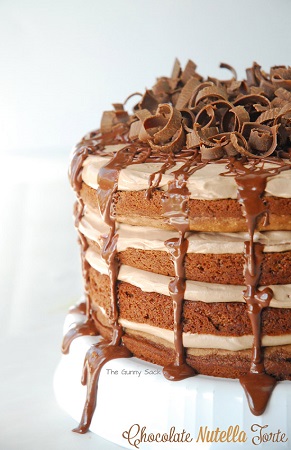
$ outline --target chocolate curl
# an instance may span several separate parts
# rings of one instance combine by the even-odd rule
[[[275,125],[282,120],[278,119],[286,118],[290,123],[291,117],[291,102],[289,102],[285,104],[280,110],[274,121],[274,125]]]
[[[136,120],[138,121],[133,122],[130,127],[129,134],[129,138],[130,140],[134,140],[138,139],[141,131],[142,123],[140,120]]]
[[[144,127],[144,122],[148,117],[152,117],[151,113],[147,109],[143,109],[135,112],[136,118],[137,116],[139,120],[137,122],[133,122],[132,127],[133,127],[131,133],[133,141],[135,139],[135,135],[138,131],[138,139],[144,142],[147,142],[148,138],[149,137],[147,132]]]
[[[140,140],[148,142],[152,149],[158,152],[167,152],[171,151],[175,152],[181,149],[184,144],[185,140],[184,130],[182,124],[182,117],[179,111],[168,104],[161,104],[158,108],[156,115],[147,116],[142,120],[143,124],[139,136]]]
[[[247,84],[250,86],[254,86],[259,85],[262,79],[267,79],[261,70],[261,66],[254,62],[252,68],[250,68],[246,69],[247,79]]]
[[[188,61],[181,75],[181,80],[183,84],[186,84],[190,78],[197,76],[196,71],[197,66],[196,65],[192,60],[188,60]]]
[[[216,122],[215,112],[216,106],[211,104],[202,108],[196,116],[195,122],[200,124],[203,128],[208,128],[214,126],[215,126]]]
[[[195,116],[192,111],[187,108],[184,108],[180,110],[180,112],[182,116],[182,123],[186,131],[191,132],[193,127],[193,123],[195,122]]]
[[[155,97],[158,101],[160,103],[165,103],[169,101],[170,87],[169,81],[167,78],[163,77],[162,78],[158,78],[156,83],[153,87],[152,90]]]
[[[243,155],[255,157],[257,157],[247,150],[248,145],[246,140],[245,139],[241,134],[242,133],[234,132],[230,134],[230,141],[235,150],[239,153]],[[238,139],[242,142],[243,145],[240,145]]]
[[[178,79],[180,76],[182,71],[180,61],[176,58],[174,62],[174,65],[172,71],[171,78],[174,79]]]
[[[244,122],[248,122],[250,121],[250,117],[248,113],[242,105],[237,105],[239,106],[235,106],[227,111],[224,115],[222,122],[223,126],[223,130],[230,132],[235,131],[240,131]]]
[[[158,101],[151,90],[146,90],[141,100],[138,105],[138,106],[140,110],[145,109],[149,110],[152,114],[154,114],[157,108],[159,103]]]
[[[123,105],[121,104],[113,104],[114,108],[115,106],[115,111],[104,111],[101,121],[100,129],[103,135],[104,134],[110,132],[114,126],[115,125],[119,123],[127,123],[129,120],[129,116],[127,112],[123,110]]]
[[[199,102],[208,98],[215,99],[213,98],[227,100],[228,97],[225,89],[219,86],[211,85],[213,86],[209,86],[205,87],[198,92],[196,97],[195,104],[196,106],[198,102]]]
[[[201,157],[202,161],[205,160],[216,160],[221,158],[224,156],[224,152],[223,148],[221,144],[216,145],[216,146],[208,148],[203,145],[200,148],[201,153]],[[224,145],[226,144],[225,142]]]
[[[180,93],[176,102],[175,107],[179,110],[185,108],[191,98],[193,92],[196,87],[200,84],[197,78],[191,77],[183,87]]]
[[[230,84],[227,86],[227,90],[228,94],[233,95],[237,95],[241,94],[245,95],[248,91],[248,87],[245,81],[244,80],[242,81],[232,80]]]
[[[237,73],[234,68],[230,65],[226,63],[220,63],[220,68],[224,68],[228,70],[232,73],[234,80],[237,80]]]
[[[191,138],[192,142],[198,141],[200,145],[203,144],[209,147],[213,147],[217,145],[217,142],[214,142],[208,139],[217,135],[217,129],[216,127],[212,127],[206,128],[207,127],[202,128],[201,125],[196,122],[195,121],[193,128],[193,130],[191,134]]]
[[[291,92],[286,89],[282,88],[278,88],[274,93],[276,96],[277,97],[285,101],[290,102],[291,102]]]
[[[196,105],[196,98],[200,90],[204,89],[206,87],[214,86],[213,82],[207,81],[199,84],[194,90],[188,104],[188,108],[190,109],[194,109]]]
[[[257,124],[253,122],[244,123],[241,133],[245,139],[248,139],[248,144],[245,148],[244,154],[251,157],[260,158],[270,156],[275,150],[277,146],[277,132],[280,125],[276,125],[271,127],[264,125]],[[258,155],[248,150],[252,150],[259,154]]]
[[[284,88],[288,90],[291,90],[291,69],[289,66],[288,68],[284,67],[273,67],[271,71],[271,79],[273,83],[276,87],[279,87]]]
[[[169,80],[169,85],[171,90],[173,91],[177,88],[178,82],[179,84],[181,74],[182,72],[181,65],[178,59],[176,57],[174,64],[171,76]]]
[[[149,135],[153,140],[154,144],[163,144],[173,137],[173,136],[180,127],[182,122],[182,117],[180,112],[175,108],[168,104],[161,104],[158,108],[156,115],[149,117],[144,120],[144,127]]]
[[[135,93],[130,94],[125,100],[123,104],[124,108],[125,107],[128,101],[132,98],[136,96],[144,97],[143,96],[143,94],[139,92],[135,92]],[[135,110],[139,108],[139,106],[137,103],[133,108],[133,110]]]
[[[181,150],[185,143],[185,134],[182,125],[181,125],[179,129],[174,135],[169,143],[162,145],[158,145],[154,144],[150,139],[148,142],[151,147],[155,152],[160,153],[167,153],[171,152],[175,153]]]
[[[275,88],[273,84],[271,82],[264,79],[262,79],[260,83],[260,87],[263,91],[266,96],[271,97],[274,95]]]
[[[201,128],[199,124],[195,123],[194,125],[194,129],[187,133],[186,140],[186,146],[189,150],[189,148],[193,148],[202,144],[203,143],[209,146],[214,146],[213,142],[211,142],[208,138],[215,136],[218,132],[218,131],[217,127]]]
[[[281,108],[279,107],[274,108],[268,109],[261,114],[256,120],[257,121],[255,122],[260,124],[268,121],[273,120],[277,117],[281,110]]]
[[[271,104],[268,98],[262,95],[254,94],[250,94],[248,95],[244,95],[240,97],[232,103],[236,106],[239,105],[253,105],[254,103],[263,105],[264,106],[271,107]]]

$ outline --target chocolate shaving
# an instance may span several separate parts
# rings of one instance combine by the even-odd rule
[[[186,144],[187,148],[193,148],[200,145],[202,143],[206,145],[212,146],[216,145],[209,140],[209,138],[217,135],[219,130],[215,127],[201,128],[199,124],[196,123],[193,130],[187,134],[186,139]]]
[[[182,147],[185,141],[184,130],[182,124],[182,114],[175,108],[168,104],[160,104],[155,115],[148,116],[146,113],[142,114],[147,116],[142,119],[142,124],[139,135],[139,139],[143,141],[148,142],[152,149],[156,151],[160,150],[163,152],[173,151],[173,152],[177,151],[179,145]]]
[[[196,75],[196,70],[197,66],[196,65],[193,61],[189,60],[186,65],[186,66],[181,75],[181,80],[183,84],[186,84],[190,78],[195,77]]]
[[[129,134],[129,139],[134,141],[134,140],[138,139],[141,132],[142,125],[142,121],[138,120],[138,121],[133,122],[130,127]]]
[[[263,112],[256,120],[257,123],[263,123],[272,120],[276,118],[280,112],[281,108],[278,107],[276,108],[269,109]]]
[[[233,77],[236,81],[237,79],[237,73],[234,68],[230,65],[226,63],[220,63],[220,66],[218,67],[228,69],[233,75]]]
[[[176,57],[172,71],[171,78],[174,79],[178,79],[180,76],[182,71],[180,62]]]
[[[284,88],[288,90],[291,90],[291,69],[289,66],[288,68],[282,67],[273,68],[271,72],[272,76],[272,81],[275,86],[278,87]]]
[[[102,116],[100,129],[103,134],[110,132],[112,130],[113,126],[119,123],[127,123],[129,119],[129,116],[127,112],[122,109],[118,109],[114,111],[105,111]],[[117,105],[120,106],[120,104]]]
[[[179,151],[184,144],[185,142],[185,136],[184,131],[182,125],[179,129],[175,134],[170,142],[166,144],[162,145],[158,145],[154,144],[150,139],[148,142],[152,149],[153,150],[157,152],[166,153],[171,152],[175,153]]]
[[[216,99],[228,99],[227,94],[225,89],[218,86],[211,85],[213,86],[207,86],[200,90],[197,94],[195,103],[197,104],[199,101],[204,100],[207,98]]]
[[[248,94],[250,95],[245,95],[240,97],[232,103],[235,105],[251,105],[255,103],[261,104],[261,105],[270,107],[270,102],[268,98],[262,95],[254,94]]]
[[[184,108],[188,103],[191,98],[194,89],[200,84],[197,78],[191,77],[184,86],[181,91],[176,102],[175,107],[180,110]]]
[[[223,129],[226,131],[240,131],[242,126],[244,122],[249,122],[250,118],[249,114],[246,110],[242,105],[238,105],[228,110],[225,114],[223,118]]]
[[[152,114],[155,113],[159,103],[158,101],[151,90],[146,90],[141,100],[138,105],[138,108],[141,109],[145,109],[149,110]]]
[[[189,59],[183,71],[178,60],[176,59],[171,77],[159,77],[152,89],[147,89],[143,95],[134,93],[142,97],[134,109],[134,114],[130,116],[123,108],[130,96],[122,104],[118,103],[114,104],[114,111],[105,111],[101,123],[101,132],[104,136],[117,126],[123,126],[120,138],[116,139],[116,143],[135,141],[147,146],[155,153],[178,152],[186,150],[196,149],[207,159],[237,155],[238,159],[241,154],[251,158],[258,158],[276,151],[278,155],[288,155],[291,147],[291,67],[277,66],[270,69],[270,73],[265,73],[257,63],[247,70],[245,80],[238,80],[235,68],[222,62],[219,67],[231,71],[232,78],[224,81],[209,77],[205,80],[196,71],[196,64]],[[215,148],[215,153],[208,150]]]
[[[291,92],[284,88],[279,88],[274,92],[276,96],[283,100],[288,101],[286,102],[291,102]]]
[[[201,145],[201,149],[200,147],[202,161],[205,160],[216,160],[222,158],[224,155],[224,151],[221,145],[222,144],[219,144],[213,147],[206,147],[203,145]]]

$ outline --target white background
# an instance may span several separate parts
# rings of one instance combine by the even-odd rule
[[[170,75],[175,57],[184,65],[190,57],[195,61],[201,74],[225,77],[230,74],[218,67],[220,62],[227,62],[236,68],[240,77],[244,76],[244,69],[256,61],[267,71],[272,64],[290,64],[291,35],[290,30],[291,4],[289,0],[202,1],[187,0],[0,0],[0,150],[1,156],[0,207],[0,346],[2,362],[0,372],[0,450],[48,450],[109,448],[94,435],[77,436],[69,431],[76,424],[58,409],[53,396],[52,383],[53,373],[60,356],[61,328],[68,306],[78,300],[82,290],[78,252],[71,214],[73,200],[66,174],[69,154],[76,141],[88,131],[98,127],[103,109],[110,109],[113,102],[122,102],[130,93],[152,87],[157,76]]]
[[[244,70],[255,60],[266,70],[272,65],[290,63],[290,28],[291,5],[289,0],[223,0],[49,0],[0,0],[0,58],[1,64],[0,79],[1,93],[0,110],[1,146],[6,151],[46,153],[55,150],[65,153],[87,131],[98,126],[102,110],[111,108],[111,102],[121,102],[131,93],[151,86],[157,76],[170,75],[175,56],[179,58],[184,65],[190,57],[197,63],[199,71],[204,75],[218,75],[225,77],[228,73],[218,68],[220,62],[227,62],[236,68],[240,76],[244,76]]]

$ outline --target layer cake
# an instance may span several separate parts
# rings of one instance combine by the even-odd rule
[[[205,79],[197,73],[195,64],[189,60],[184,71],[177,60],[171,76],[159,78],[153,88],[137,95],[139,100],[130,115],[126,110],[126,104],[114,104],[114,109],[104,113],[99,130],[89,133],[75,148],[70,168],[70,181],[76,193],[75,222],[80,241],[86,301],[71,310],[83,313],[84,320],[74,325],[64,337],[63,350],[66,354],[73,339],[82,335],[102,335],[101,342],[91,347],[85,358],[82,383],[87,385],[87,398],[80,424],[75,431],[82,433],[88,430],[95,409],[99,374],[102,367],[108,360],[133,356],[163,366],[165,378],[175,381],[200,374],[229,378],[239,378],[254,415],[262,415],[277,380],[291,380],[291,155],[291,69],[283,66],[274,67],[266,74],[256,62],[246,73],[246,80],[239,81],[233,68],[225,64],[220,65],[230,71],[231,78],[227,80]]]

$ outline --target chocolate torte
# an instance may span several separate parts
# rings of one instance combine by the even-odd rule
[[[291,379],[291,68],[276,65],[267,73],[256,63],[246,71],[246,79],[238,80],[235,70],[227,64],[220,65],[231,73],[229,79],[203,78],[196,70],[196,65],[190,60],[183,70],[176,60],[171,77],[158,78],[153,88],[136,94],[136,103],[131,114],[126,111],[127,100],[122,104],[113,104],[113,110],[104,112],[99,129],[90,133],[76,146],[70,168],[70,179],[77,197],[75,208],[75,224],[80,240],[85,292],[85,301],[73,309],[83,313],[84,320],[71,328],[64,338],[63,351],[67,353],[73,339],[84,334],[101,335],[102,339],[87,352],[83,370],[83,383],[87,385],[87,398],[80,424],[75,431],[82,433],[88,430],[95,409],[99,373],[105,362],[115,358],[135,357],[163,366],[164,377],[174,381],[200,374],[218,377],[239,378],[254,415],[262,414],[277,381]]]

